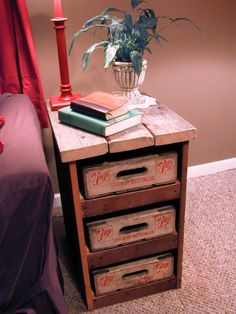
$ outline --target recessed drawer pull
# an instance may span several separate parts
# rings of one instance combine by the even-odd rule
[[[129,273],[123,275],[122,278],[124,280],[129,280],[136,277],[140,277],[148,274],[148,270],[146,269],[142,269],[144,270],[141,270]]]
[[[140,231],[146,229],[148,229],[148,224],[146,223],[139,223],[141,224],[129,225],[131,226],[126,226],[120,229],[119,233],[122,234],[126,234],[135,232]]]
[[[139,168],[130,169],[119,171],[121,172],[118,172],[116,176],[119,177],[121,177],[126,176],[139,174],[147,172],[147,168],[145,167],[141,167]]]

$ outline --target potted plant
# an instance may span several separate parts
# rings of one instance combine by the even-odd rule
[[[116,78],[122,89],[128,91],[137,89],[142,82],[144,78],[147,62],[143,57],[145,51],[151,53],[150,46],[153,40],[158,43],[167,40],[160,34],[164,29],[170,25],[178,22],[185,21],[192,23],[198,30],[200,28],[189,19],[184,17],[173,18],[165,16],[157,16],[153,10],[149,8],[142,8],[139,6],[147,1],[137,0],[131,0],[131,8],[130,12],[111,7],[107,8],[98,15],[85,22],[81,29],[74,33],[70,46],[69,53],[70,53],[76,40],[82,33],[91,32],[96,36],[99,30],[105,30],[104,39],[95,43],[84,52],[82,59],[83,70],[85,70],[92,54],[97,49],[104,49],[104,67],[105,69],[112,65]],[[159,21],[163,20],[167,23],[159,28]],[[115,12],[122,17],[110,15]],[[127,80],[127,73],[131,75]],[[123,64],[123,70],[120,68]]]

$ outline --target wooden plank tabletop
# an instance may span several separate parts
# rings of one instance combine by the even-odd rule
[[[128,151],[132,150],[146,147],[155,145],[154,144],[154,140],[153,136],[143,124],[140,124],[136,126],[119,133],[113,135],[107,138],[110,153],[114,153]]]
[[[48,107],[48,113],[51,124],[57,143],[61,157],[61,162],[69,162],[92,157],[107,154],[108,150],[107,140],[103,137],[92,134],[71,126],[68,126],[59,122],[58,117],[58,111],[52,111]]]
[[[155,146],[163,145],[181,142],[188,141],[192,140],[196,138],[196,128],[177,114],[164,105],[154,105],[156,106],[151,106],[145,109],[142,109],[143,115],[142,123],[144,124],[149,131],[153,134]]]
[[[58,111],[51,111],[50,107],[48,107],[48,113],[52,128],[57,142],[61,157],[62,162],[68,162],[97,156],[106,154],[107,152],[114,153],[127,151],[155,145],[156,146],[188,141],[196,138],[196,128],[188,122],[167,107],[162,105],[153,105],[148,108],[139,110],[142,112],[142,124],[136,126],[119,133],[113,135],[106,138],[63,124],[58,119]]]

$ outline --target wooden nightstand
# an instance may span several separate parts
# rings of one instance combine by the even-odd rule
[[[107,138],[100,137],[75,128],[58,123],[57,112],[48,111],[52,128],[56,161],[65,225],[68,238],[74,251],[78,253],[78,271],[82,271],[83,285],[87,306],[89,310],[170,289],[181,288],[184,227],[187,170],[189,141],[196,137],[196,129],[189,123],[165,106],[155,105],[143,110],[142,124],[120,133]],[[158,154],[163,154],[175,151],[177,155],[177,176],[174,182],[150,186],[92,198],[86,199],[84,194],[83,169],[88,166],[119,161],[129,160],[133,158]],[[96,251],[91,250],[88,236],[87,223],[93,221],[114,217],[135,211],[140,208],[145,209],[153,205],[159,206],[172,204],[176,209],[175,226],[175,232],[165,235]],[[102,270],[114,265],[140,260],[163,253],[171,253],[174,258],[173,274],[166,278],[134,286],[129,288],[100,295],[96,293],[94,285],[93,271]]]

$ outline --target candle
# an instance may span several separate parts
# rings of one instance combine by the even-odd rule
[[[62,17],[62,11],[61,0],[54,0],[54,7],[55,17]]]

